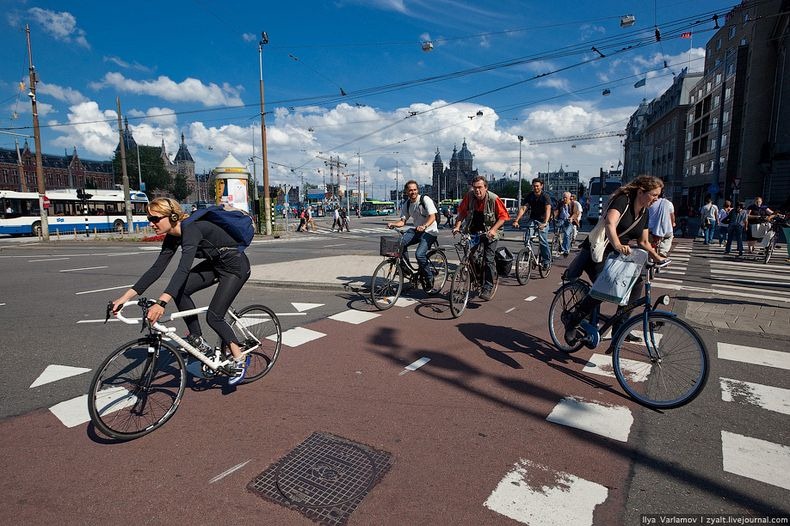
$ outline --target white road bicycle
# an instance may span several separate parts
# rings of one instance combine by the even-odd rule
[[[195,348],[185,339],[179,336],[175,327],[169,327],[159,322],[152,324],[145,318],[154,301],[144,298],[126,303],[116,314],[117,319],[126,324],[141,324],[147,335],[123,344],[106,358],[97,370],[91,382],[88,397],[88,408],[92,424],[103,434],[118,441],[138,438],[159,428],[173,416],[183,396],[187,380],[185,357],[191,356],[199,362],[202,375],[206,378],[232,373],[232,358],[218,347],[205,352]],[[262,305],[250,305],[239,310],[229,309],[226,316],[250,361],[242,383],[248,383],[261,378],[271,371],[280,352],[282,341],[282,332],[279,320],[272,310]],[[173,320],[206,312],[208,306],[172,314],[168,319]],[[121,312],[132,304],[141,307],[142,318],[127,318]],[[111,314],[112,305],[108,305],[107,320]]]

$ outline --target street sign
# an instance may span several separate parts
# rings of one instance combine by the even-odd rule
[[[45,196],[41,196],[42,201],[42,205],[44,209],[49,209],[50,207],[50,200]]]
[[[718,184],[714,183],[712,183],[709,187],[708,189],[708,193],[712,194],[710,195],[716,194],[719,192],[719,188]]]
[[[740,178],[737,177],[733,179],[733,188],[738,190],[740,182]]]

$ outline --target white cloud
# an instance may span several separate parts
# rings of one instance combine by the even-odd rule
[[[75,17],[69,12],[57,12],[37,7],[33,7],[28,10],[33,19],[42,26],[44,30],[57,40],[67,42],[73,42],[85,48],[90,48],[85,31],[77,27],[77,22]]]
[[[103,81],[91,83],[91,88],[98,89],[106,87],[112,87],[119,91],[158,97],[171,102],[198,102],[208,107],[215,106],[238,106],[243,104],[239,94],[241,89],[224,82],[222,86],[213,83],[205,84],[198,79],[188,78],[181,82],[176,82],[165,76],[160,76],[154,80],[139,81],[127,78],[122,73],[110,72],[104,75]]]
[[[145,72],[152,72],[151,68],[135,62],[130,63],[117,56],[104,56],[103,59],[104,62],[110,62],[115,64],[120,67],[127,69],[131,69],[140,71]]]
[[[142,122],[146,122],[150,124],[154,124],[165,127],[175,127],[177,123],[177,117],[174,110],[170,108],[158,107],[152,107],[144,111],[133,109],[127,111],[128,116],[132,117],[145,118]]]
[[[63,87],[53,84],[39,82],[37,89],[37,93],[40,95],[49,95],[58,100],[66,102],[70,104],[76,104],[87,101],[88,99],[78,91],[69,87]]]
[[[541,87],[545,87],[557,89],[565,92],[570,91],[569,83],[567,79],[551,76],[552,77],[547,77],[538,81],[537,86]]]
[[[242,35],[242,39],[246,42],[253,42],[257,40],[257,36],[255,34],[249,33],[243,33]]]
[[[116,121],[117,113],[113,110],[100,110],[98,104],[92,100],[70,106],[68,116],[68,123],[74,124],[61,128],[63,134],[52,141],[56,146],[68,148],[76,146],[79,150],[89,153],[85,157],[95,156],[101,159],[105,159],[111,157],[118,142],[118,134]]]

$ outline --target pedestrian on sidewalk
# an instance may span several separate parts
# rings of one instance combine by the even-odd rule
[[[339,209],[335,206],[333,213],[333,222],[332,226],[331,231],[335,231],[334,230],[337,225],[339,231],[341,230],[341,226]]]
[[[710,245],[717,227],[719,209],[712,201],[712,199],[709,195],[706,200],[706,205],[703,206],[700,211],[700,219],[701,217],[705,245]]]
[[[306,231],[302,229],[304,229],[306,224],[306,213],[304,209],[302,209],[299,215],[299,224],[296,231],[298,232],[302,231]]]
[[[730,200],[725,200],[723,208],[720,209],[718,217],[718,236],[719,246],[723,246],[724,242],[728,236],[729,224],[730,220],[728,220],[729,215],[733,208]]]
[[[726,255],[730,253],[733,240],[737,241],[738,255],[739,257],[743,256],[743,243],[744,231],[748,229],[748,218],[749,214],[748,210],[744,208],[744,202],[738,202],[734,211],[735,217],[731,219],[728,228],[728,238],[724,253]]]
[[[675,211],[674,206],[671,201],[662,196],[651,205],[648,210],[649,215],[648,226],[651,240],[651,244],[658,253],[663,257],[667,257],[671,249],[674,235],[675,224]]]

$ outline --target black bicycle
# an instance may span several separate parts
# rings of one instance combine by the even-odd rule
[[[427,257],[433,276],[433,284],[428,283],[420,279],[419,269],[409,260],[407,251],[403,246],[403,236],[406,230],[394,229],[400,234],[399,238],[388,236],[381,236],[380,245],[380,254],[385,258],[376,268],[371,279],[370,288],[370,296],[373,303],[379,310],[385,310],[391,308],[399,298],[403,290],[405,279],[415,288],[420,286],[429,294],[438,294],[447,282],[448,270],[447,258],[443,248],[439,247],[437,242],[428,252]]]
[[[644,296],[611,316],[600,314],[600,306],[596,308],[588,321],[583,321],[577,330],[577,338],[569,343],[565,338],[565,325],[572,319],[574,310],[590,291],[592,285],[581,279],[565,282],[556,292],[549,310],[549,332],[554,345],[564,352],[573,353],[585,346],[593,350],[600,344],[602,334],[612,327],[620,326],[611,336],[612,365],[616,379],[626,393],[639,403],[648,407],[661,409],[678,407],[692,401],[705,387],[709,371],[709,360],[706,346],[696,330],[672,312],[659,310],[658,305],[669,305],[669,295],[662,295],[652,304],[650,283],[657,267],[648,263]],[[643,311],[632,314],[638,308]]]
[[[481,234],[468,234],[464,233],[456,244],[455,248],[459,258],[459,263],[451,279],[450,296],[450,309],[453,316],[458,318],[464,311],[472,293],[482,293],[485,279],[484,251],[481,245]],[[493,273],[493,285],[489,299],[493,299],[498,287],[498,275],[495,267]]]

